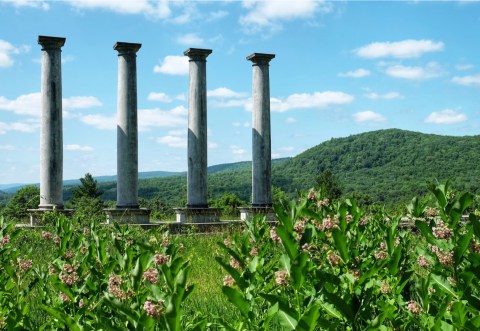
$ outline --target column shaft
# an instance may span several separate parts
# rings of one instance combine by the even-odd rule
[[[246,58],[253,62],[252,69],[253,106],[252,121],[252,207],[270,207],[272,204],[271,177],[271,139],[270,116],[270,97],[269,74],[269,61],[276,55],[270,54],[255,53]]]
[[[206,57],[213,51],[204,49],[195,49],[191,48],[184,52],[184,55],[189,56],[189,98],[188,121],[188,155],[187,190],[187,208],[208,208],[207,183],[207,104],[206,67]]]
[[[42,113],[41,126],[40,149],[41,158],[40,167],[40,200],[39,209],[51,209],[55,208],[59,209],[63,209],[63,139],[62,116],[62,90],[61,67],[61,48],[64,44],[66,39],[62,38],[43,36],[38,36],[38,42],[42,47],[42,62],[41,95]]]
[[[118,79],[117,114],[118,118],[117,131],[117,208],[138,208],[138,131],[137,108],[137,95],[136,52],[140,49],[141,44],[117,42],[113,48],[118,51]]]

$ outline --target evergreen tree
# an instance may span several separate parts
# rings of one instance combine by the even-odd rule
[[[37,186],[29,185],[30,186],[25,186],[16,192],[3,210],[2,213],[7,220],[11,220],[15,222],[22,222],[26,220],[29,216],[28,209],[34,209],[38,208],[39,203],[40,199],[40,191]]]
[[[318,185],[325,193],[328,198],[333,199],[337,199],[341,196],[342,192],[341,185],[339,181],[331,171],[330,169],[326,169],[326,170],[322,172],[318,177],[317,175],[316,181]]]

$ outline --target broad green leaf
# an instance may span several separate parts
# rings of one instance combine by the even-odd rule
[[[241,292],[234,288],[229,287],[227,286],[223,286],[222,288],[222,292],[226,295],[230,302],[236,306],[244,317],[249,318],[248,313],[249,315],[250,309],[250,303],[246,300]]]
[[[295,259],[298,253],[296,242],[296,241],[293,237],[292,232],[288,232],[286,228],[282,226],[278,226],[276,230],[277,234],[281,239],[283,247],[284,247],[286,252],[289,256],[291,260]]]
[[[343,316],[336,308],[333,304],[327,303],[321,303],[322,308],[330,315],[335,318],[341,320],[343,320]]]
[[[428,224],[424,222],[419,220],[415,220],[415,224],[416,226],[420,231],[423,235],[427,242],[433,245],[437,245],[436,241],[435,237],[434,237],[431,229],[428,225]]]
[[[434,274],[430,274],[430,278],[434,281],[433,282],[437,284],[442,291],[448,294],[454,296],[452,297],[458,298],[457,294],[455,292],[450,285],[447,280],[446,280],[442,277]]]
[[[390,274],[395,275],[397,274],[400,268],[399,267],[401,257],[402,247],[400,244],[394,251],[387,264],[387,267],[390,273]]]
[[[342,298],[339,295],[325,291],[324,294],[328,301],[333,304],[336,308],[342,315],[344,317],[350,322],[353,322],[354,316],[354,312],[353,314],[352,308],[349,302],[347,302]]]
[[[315,329],[317,320],[320,316],[320,306],[318,303],[314,303],[316,304],[311,305],[308,309],[302,316],[298,323],[298,326],[300,330],[305,330],[312,331]]]
[[[454,250],[454,257],[456,265],[460,264],[462,258],[470,243],[470,241],[473,235],[473,229],[471,226],[468,231],[465,235],[461,236],[457,242],[457,245]]]
[[[293,314],[294,316],[295,311],[289,310],[284,310],[280,309],[278,313],[280,323],[285,329],[290,330],[294,330],[299,322],[294,318]]]
[[[349,254],[348,250],[347,241],[342,231],[338,229],[333,229],[332,234],[334,240],[334,244],[336,248],[339,252],[342,259],[345,263],[347,263],[349,259]]]

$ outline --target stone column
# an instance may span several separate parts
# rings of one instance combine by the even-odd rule
[[[187,208],[208,208],[207,191],[207,111],[206,60],[207,56],[212,53],[212,50],[206,49],[202,49],[190,48],[183,53],[189,57],[189,97],[188,120],[188,161],[187,184]]]
[[[252,208],[269,208],[272,204],[271,179],[271,140],[270,117],[270,97],[269,74],[269,62],[276,56],[273,54],[254,53],[246,58],[253,62],[253,104],[252,129]]]
[[[136,54],[142,44],[134,43],[117,42],[114,46],[114,50],[118,51],[118,92],[117,101],[118,105],[117,146],[117,208],[137,209],[139,207],[138,202],[138,134],[137,111],[137,95]]]
[[[61,48],[64,44],[66,39],[62,38],[46,36],[38,36],[38,42],[42,47],[41,101],[42,107],[41,126],[40,149],[41,158],[40,171],[40,199],[39,210],[63,209],[63,146],[62,111],[62,90],[61,67]]]

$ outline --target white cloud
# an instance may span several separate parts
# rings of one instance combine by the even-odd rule
[[[10,43],[4,40],[0,39],[0,68],[4,68],[11,67],[14,63],[13,57],[11,56],[19,54],[23,52],[28,52],[30,48],[29,47],[24,45],[25,46],[16,47],[14,46]]]
[[[353,71],[349,71],[344,73],[339,73],[340,78],[341,77],[345,77],[360,78],[365,77],[370,75],[370,71],[366,69],[361,68]]]
[[[237,156],[242,156],[246,155],[247,151],[241,147],[240,146],[232,145],[228,147],[234,155]]]
[[[172,100],[167,94],[160,92],[150,92],[147,98],[147,100],[152,101],[156,101],[161,102],[168,103],[172,102]]]
[[[245,108],[247,104],[251,104],[251,100],[243,99],[233,99],[223,101],[225,100],[220,101],[218,100],[214,100],[210,102],[210,106],[213,108],[217,107],[220,108],[225,108],[240,107],[244,106]]]
[[[464,114],[451,109],[444,109],[444,110],[437,112],[432,112],[425,120],[426,123],[441,124],[452,124],[462,122],[466,120],[467,116]]]
[[[0,122],[0,134],[5,134],[9,131],[17,131],[25,133],[30,133],[35,131],[40,127],[39,123],[28,123],[16,122],[10,123]]]
[[[384,57],[405,58],[417,58],[421,56],[425,53],[442,51],[444,48],[443,42],[436,42],[429,40],[417,40],[409,39],[397,42],[375,42],[359,48],[354,51],[360,57],[372,59]]]
[[[458,76],[453,77],[451,81],[456,84],[468,86],[471,86],[480,85],[480,74],[475,74],[477,75],[472,75],[460,77]]]
[[[297,121],[296,119],[292,117],[289,117],[284,121],[288,124],[292,124],[297,122]]]
[[[435,62],[429,62],[425,67],[415,66],[411,66],[395,65],[391,66],[386,69],[386,74],[391,77],[407,79],[414,80],[425,80],[434,78],[444,75],[444,70]]]
[[[153,71],[156,73],[161,73],[171,75],[187,75],[189,72],[189,68],[188,57],[184,56],[179,56],[169,55],[164,58],[160,65],[155,65]]]
[[[221,98],[243,98],[248,94],[241,92],[236,92],[230,89],[223,87],[221,87],[216,89],[208,91],[207,94],[208,97]]]
[[[92,126],[98,129],[107,130],[112,130],[116,128],[117,126],[117,116],[115,115],[108,116],[97,114],[93,114],[89,115],[81,116],[80,120],[84,123],[88,125]]]
[[[176,41],[177,43],[189,46],[196,46],[201,45],[204,43],[204,39],[200,37],[195,33],[190,33],[178,37]]]
[[[140,131],[148,131],[152,127],[172,127],[187,126],[187,120],[188,110],[183,106],[179,106],[167,111],[161,110],[157,108],[151,109],[140,109],[138,112],[138,125]]]
[[[186,136],[187,134],[185,130],[172,130],[174,131],[169,131],[167,136],[161,137],[156,139],[156,143],[164,144],[170,147],[175,148],[183,148],[181,149],[187,148],[188,143],[187,140]]]
[[[219,11],[216,11],[209,13],[207,21],[208,20],[210,21],[220,19],[224,17],[228,16],[229,13],[227,11],[221,10],[217,10]]]
[[[391,91],[393,92],[388,92],[383,94],[379,94],[374,92],[366,93],[365,96],[366,98],[374,100],[383,99],[391,100],[392,99],[400,99],[404,97],[398,92],[395,92]]]
[[[456,66],[454,67],[458,70],[462,71],[470,69],[474,67],[474,65],[470,64],[459,64],[455,65]]]
[[[339,105],[351,103],[355,98],[351,95],[342,92],[334,91],[326,91],[324,92],[315,92],[312,94],[307,93],[293,94],[284,99],[276,98],[270,98],[271,111],[276,112],[284,112],[293,109],[301,109],[320,108],[318,109],[326,108],[333,105]],[[249,111],[254,107],[251,100],[245,104],[245,108]]]
[[[209,141],[207,144],[208,145],[208,149],[214,149],[218,148],[218,144],[214,142]]]
[[[314,17],[317,11],[322,11],[326,12],[330,10],[331,6],[324,1],[310,0],[283,1],[275,0],[266,1],[262,0],[245,0],[243,3],[243,7],[247,9],[246,15],[241,16],[239,20],[246,32],[253,33],[265,28],[272,30],[280,29],[281,25],[279,22],[297,19],[306,19]]]
[[[358,112],[352,115],[356,123],[372,122],[385,122],[386,118],[382,115],[378,113],[371,111],[365,111],[361,112]]]
[[[12,111],[16,114],[21,115],[25,115],[37,117],[41,117],[41,93],[37,92],[28,94],[21,95],[15,99],[10,100],[0,95],[0,110]],[[63,110],[82,109],[96,107],[103,105],[96,97],[90,96],[75,96],[63,99]]]
[[[165,0],[154,1],[146,0],[125,1],[109,0],[72,0],[67,3],[78,9],[102,9],[122,14],[143,14],[149,17],[157,19],[163,19],[167,18],[172,14],[169,5],[169,1]]]
[[[46,1],[38,0],[2,0],[2,2],[9,4],[11,4],[16,7],[24,7],[39,8],[44,10],[48,10],[49,9],[49,5]]]
[[[86,152],[93,151],[94,149],[93,147],[89,146],[82,146],[78,144],[67,144],[69,145],[64,145],[64,149],[67,151],[79,151]]]

